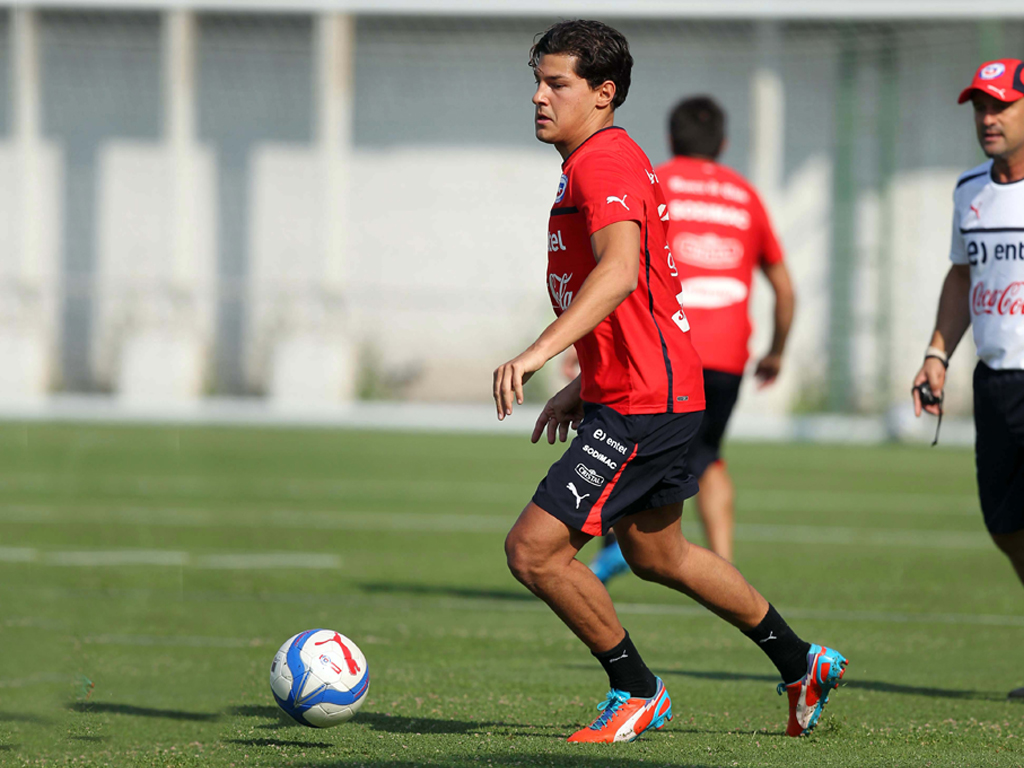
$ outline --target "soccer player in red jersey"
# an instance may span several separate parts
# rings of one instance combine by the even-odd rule
[[[691,339],[703,365],[706,412],[688,453],[690,469],[699,480],[700,491],[695,500],[710,549],[727,560],[733,560],[734,488],[721,454],[721,441],[739,393],[741,381],[749,357],[748,344],[752,329],[748,306],[754,269],[761,268],[775,293],[775,326],[770,350],[757,364],[754,375],[763,387],[776,380],[794,312],[794,292],[783,254],[758,193],[741,175],[716,161],[726,145],[725,112],[711,97],[699,96],[680,101],[669,115],[669,132],[674,158],[655,169],[668,203],[668,241],[680,279],[688,318],[692,326]],[[604,582],[627,568],[612,536],[590,567]]]
[[[812,730],[847,661],[834,650],[802,641],[768,602],[727,561],[683,538],[680,525],[683,500],[696,494],[697,486],[685,456],[699,425],[704,405],[701,363],[692,345],[665,231],[666,204],[655,173],[643,151],[614,122],[614,113],[628,95],[632,60],[625,37],[601,22],[576,20],[553,25],[532,47],[530,61],[538,85],[533,99],[537,139],[555,146],[564,162],[549,222],[547,284],[556,319],[526,351],[494,370],[493,393],[500,420],[523,402],[523,384],[551,358],[575,344],[582,374],[548,401],[536,423],[532,439],[565,440],[571,425],[578,435],[546,475],[507,536],[505,549],[511,572],[531,591],[546,602],[591,651],[605,669],[611,686],[595,722],[570,736],[572,742],[631,741],[649,728],[662,728],[671,717],[671,703],[664,685],[647,667],[618,618],[605,586],[575,556],[590,539],[614,529],[630,566],[639,576],[685,593],[745,633],[777,665],[789,703],[788,735],[799,736]]]

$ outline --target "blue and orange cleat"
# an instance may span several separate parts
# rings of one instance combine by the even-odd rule
[[[808,670],[804,677],[790,684],[780,683],[777,689],[779,695],[788,693],[789,717],[786,734],[792,737],[799,737],[809,734],[817,724],[832,690],[838,686],[848,663],[847,659],[835,650],[812,643],[807,656]]]
[[[645,731],[651,728],[659,731],[672,717],[671,700],[660,677],[655,694],[652,698],[631,698],[627,692],[613,689],[607,695],[606,699],[598,705],[601,715],[589,726],[574,733],[567,741],[571,743],[606,743],[634,741]]]
[[[606,583],[615,576],[630,570],[629,566],[622,554],[618,541],[613,541],[612,543],[602,548],[589,566],[591,570],[599,579],[602,583]]]

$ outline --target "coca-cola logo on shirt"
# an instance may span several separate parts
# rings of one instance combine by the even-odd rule
[[[1015,281],[1002,288],[987,288],[984,281],[978,281],[972,289],[971,298],[971,305],[972,313],[976,315],[1002,315],[1006,316],[1019,315],[1024,315],[1024,281]]]
[[[720,270],[734,269],[740,266],[743,256],[743,247],[741,242],[733,238],[723,238],[711,233],[700,235],[686,232],[677,234],[673,242],[673,251],[676,257],[688,264],[702,268]]]
[[[573,292],[567,290],[570,281],[572,277],[572,273],[565,273],[561,275],[549,274],[549,288],[553,304],[553,308],[565,311],[571,304],[573,297]]]

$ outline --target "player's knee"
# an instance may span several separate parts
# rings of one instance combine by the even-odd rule
[[[518,530],[514,527],[505,538],[505,551],[507,564],[510,571],[515,578],[528,587],[536,583],[541,570],[541,566],[535,553]]]

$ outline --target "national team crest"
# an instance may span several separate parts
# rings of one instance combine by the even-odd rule
[[[567,176],[562,173],[559,183],[555,200],[554,202],[558,203],[562,201],[564,197],[567,186]]]
[[[1006,70],[1005,65],[1001,62],[994,62],[986,65],[979,71],[978,76],[984,80],[991,80],[1000,77]]]

